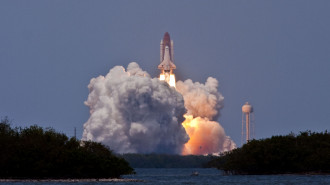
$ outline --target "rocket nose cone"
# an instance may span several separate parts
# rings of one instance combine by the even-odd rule
[[[169,41],[170,40],[170,36],[168,32],[167,31],[164,35],[163,40],[165,41]]]

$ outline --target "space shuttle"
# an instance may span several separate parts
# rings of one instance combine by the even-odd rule
[[[168,74],[172,74],[172,70],[177,68],[173,62],[174,60],[174,55],[173,42],[174,41],[170,40],[170,36],[168,32],[167,31],[164,35],[164,36],[160,43],[160,64],[158,65],[158,69],[162,70],[162,74],[166,73]]]

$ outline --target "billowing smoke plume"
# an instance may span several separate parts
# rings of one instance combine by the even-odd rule
[[[149,153],[153,152],[162,153],[181,153],[182,147],[189,139],[184,129],[181,124],[183,120],[183,115],[186,111],[185,109],[182,95],[173,88],[155,78],[150,78],[149,74],[141,70],[137,63],[129,63],[126,72],[123,67],[119,66],[113,67],[106,76],[100,76],[91,80],[88,86],[90,93],[85,103],[90,109],[90,117],[84,125],[83,140],[91,140],[100,142],[105,144],[115,151],[121,153]]]
[[[189,79],[183,82],[178,80],[177,84],[177,91],[181,93],[184,98],[185,106],[188,110],[187,114],[196,117],[200,117],[207,118],[211,120],[213,119],[216,120],[220,114],[219,110],[223,107],[223,97],[218,91],[218,82],[215,78],[209,77],[206,82],[205,85],[198,82],[193,83],[192,80]]]
[[[185,145],[183,150],[183,154],[201,154],[216,153],[231,150],[237,147],[236,146],[235,143],[226,135],[224,130],[220,124],[216,121],[220,114],[219,111],[223,106],[223,97],[217,90],[218,86],[218,82],[215,78],[209,77],[206,82],[205,85],[197,82],[193,83],[190,79],[183,82],[179,80],[176,85],[178,91],[183,95],[186,109],[188,110],[185,116],[186,119],[183,123],[183,125],[190,138],[190,140]]]
[[[90,109],[90,117],[84,125],[83,140],[91,140],[101,142],[108,146],[116,152],[123,153],[149,153],[153,152],[160,153],[194,154],[203,154],[216,153],[230,150],[236,147],[234,142],[225,134],[224,130],[219,123],[215,121],[220,115],[219,111],[222,107],[223,97],[218,91],[218,81],[214,78],[209,77],[204,85],[198,82],[194,83],[190,80],[176,82],[177,89],[156,78],[152,78],[135,63],[130,63],[126,70],[120,66],[115,67],[105,76],[100,76],[91,80],[88,86],[90,93],[85,103]]]

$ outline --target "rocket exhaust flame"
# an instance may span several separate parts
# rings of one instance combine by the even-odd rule
[[[165,81],[165,75],[164,74],[160,74],[160,78],[158,78],[162,81]]]
[[[171,87],[176,87],[175,75],[173,74],[163,73],[165,74],[160,74],[159,80],[167,82]]]
[[[171,74],[170,77],[169,85],[173,87],[176,87],[175,75],[173,74]]]

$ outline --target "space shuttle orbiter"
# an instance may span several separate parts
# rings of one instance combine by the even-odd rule
[[[167,73],[172,74],[172,70],[177,68],[173,62],[174,60],[174,55],[173,42],[174,41],[170,40],[170,36],[168,32],[167,31],[164,35],[163,40],[161,40],[160,45],[160,64],[158,65],[158,69],[162,70],[163,75],[165,73]]]

